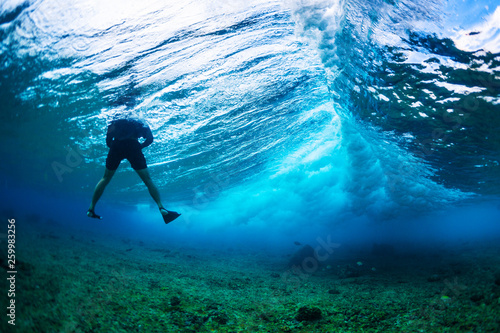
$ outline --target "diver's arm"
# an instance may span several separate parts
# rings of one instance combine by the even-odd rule
[[[148,126],[145,126],[143,130],[142,138],[143,136],[145,139],[145,141],[141,144],[141,148],[144,148],[150,145],[153,141],[153,136],[151,130]]]
[[[111,147],[111,146],[114,140],[113,140],[114,138],[112,134],[111,133],[112,131],[111,126],[109,126],[107,131],[106,140],[106,144],[110,149]]]

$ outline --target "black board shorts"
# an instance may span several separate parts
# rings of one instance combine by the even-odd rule
[[[116,170],[123,159],[127,159],[131,165],[134,170],[139,170],[147,168],[146,160],[142,152],[141,144],[135,139],[129,140],[120,140],[114,141],[108,153],[106,160],[106,168],[110,170]]]

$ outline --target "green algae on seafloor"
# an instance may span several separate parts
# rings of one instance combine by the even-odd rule
[[[390,265],[381,259],[367,257],[364,271],[357,275],[342,273],[355,269],[352,264],[356,259],[340,252],[332,269],[302,276],[297,280],[285,280],[286,259],[267,253],[264,261],[259,253],[231,252],[214,249],[187,248],[181,244],[157,245],[141,245],[110,237],[69,235],[59,234],[58,238],[40,237],[53,231],[43,229],[34,234],[21,236],[19,246],[24,249],[20,260],[25,263],[23,271],[19,272],[17,301],[20,309],[17,328],[21,331],[116,332],[345,332],[363,331],[368,332],[497,332],[500,326],[500,288],[489,267],[500,267],[500,258],[489,253],[495,253],[495,246],[456,254],[448,260],[445,256],[436,264],[431,257],[412,262],[409,258],[391,259]],[[460,262],[460,273],[454,273],[456,262]],[[125,252],[119,249],[134,247],[134,251]],[[439,279],[427,279],[434,274],[439,274]],[[6,333],[8,328],[1,324],[0,330]],[[379,267],[376,272],[369,270],[373,266]]]

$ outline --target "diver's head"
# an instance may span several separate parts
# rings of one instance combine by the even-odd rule
[[[134,110],[137,103],[135,96],[127,93],[128,94],[122,94],[116,97],[110,102],[111,110],[111,121],[122,119],[129,119],[134,117],[135,112]]]

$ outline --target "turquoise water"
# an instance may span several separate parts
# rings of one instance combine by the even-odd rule
[[[60,0],[28,1],[4,0],[0,6],[0,73],[2,181],[2,211],[15,215],[34,213],[82,227],[95,226],[85,215],[95,185],[102,175],[107,151],[105,144],[106,124],[116,112],[127,112],[148,122],[156,141],[144,151],[152,177],[160,189],[167,208],[181,212],[184,216],[166,228],[140,179],[124,161],[95,210],[104,216],[101,227],[113,229],[116,223],[125,224],[122,233],[144,232],[148,237],[187,234],[204,240],[204,232],[215,232],[224,240],[261,238],[275,245],[300,236],[307,241],[325,233],[353,238],[378,237],[452,237],[456,231],[462,237],[498,234],[500,119],[500,34],[498,25],[500,10],[495,1],[203,1],[185,1],[168,5],[161,1],[78,1],[71,4]],[[115,103],[120,99],[130,101],[124,109]],[[261,230],[276,231],[263,237]],[[423,236],[418,225],[427,225]]]

